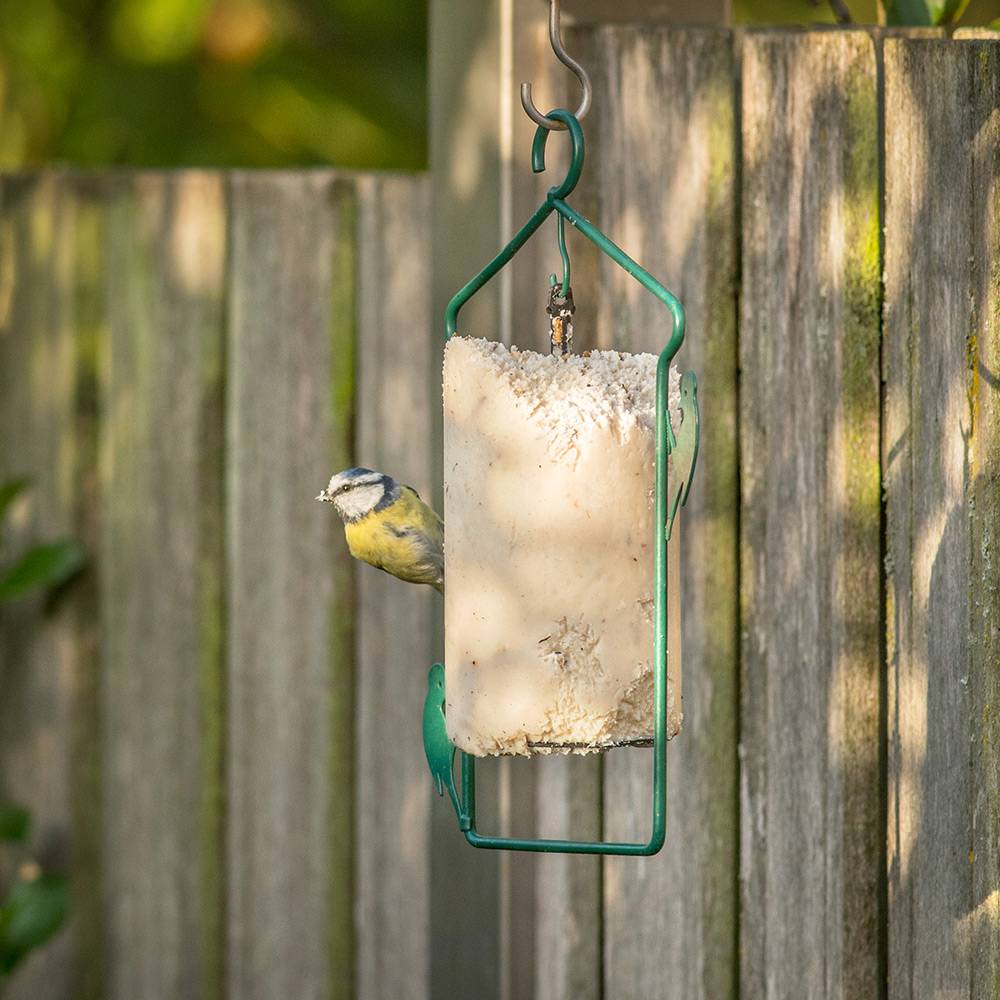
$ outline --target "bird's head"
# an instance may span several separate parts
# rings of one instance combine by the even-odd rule
[[[356,523],[371,513],[384,509],[400,497],[400,487],[391,477],[365,468],[351,468],[338,473],[331,478],[327,487],[315,498],[320,501],[330,502],[345,523]]]

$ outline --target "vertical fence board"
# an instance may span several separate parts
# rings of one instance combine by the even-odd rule
[[[997,149],[1000,96],[996,71],[1000,50],[996,42],[886,40],[886,291],[885,324],[889,781],[888,848],[889,900],[889,993],[892,998],[987,996],[997,990],[1000,928],[997,755],[997,572],[991,543],[997,532],[997,277],[1000,258]]]
[[[499,89],[495,85],[502,65],[501,47],[508,27],[500,18],[511,15],[511,3],[497,4],[489,0],[436,0],[430,5],[428,82],[430,99],[428,146],[431,190],[430,233],[433,332],[439,352],[444,346],[443,318],[449,300],[500,247],[501,155],[496,142],[502,126]],[[502,1000],[500,985],[505,962],[500,953],[501,867],[499,854],[467,851],[450,802],[436,797],[432,804],[430,993],[435,997],[458,996],[464,991],[483,1000]],[[462,333],[496,337],[500,314],[499,283],[494,282],[462,309]],[[443,424],[438,396],[431,425],[433,468],[442,468]],[[478,801],[496,803],[499,792],[491,770],[478,790]],[[443,650],[443,623],[438,623],[434,635],[437,648]],[[444,487],[437,482],[429,499],[441,503]],[[440,386],[439,373],[435,373],[431,385]]]
[[[536,913],[535,997],[539,1000],[597,1000],[601,995],[601,859],[578,855],[552,854],[537,858]],[[544,838],[595,840],[602,836],[600,805],[601,760],[595,756],[539,757],[531,762],[537,773],[537,835]]]
[[[75,588],[78,658],[74,669],[71,738],[73,773],[70,804],[72,828],[70,850],[71,933],[73,937],[73,983],[71,994],[76,1000],[100,1000],[104,995],[105,974],[101,862],[102,852],[101,773],[100,592],[99,579],[101,526],[100,521],[99,416],[102,387],[99,346],[105,336],[106,217],[102,184],[90,175],[74,174],[75,205],[73,247],[76,271],[74,326],[76,353],[75,473],[78,505],[74,530],[90,559]]]
[[[328,770],[332,741],[352,741],[353,733],[331,731],[336,686],[351,663],[331,661],[330,622],[353,613],[349,595],[333,589],[334,518],[313,500],[334,458],[331,376],[341,358],[333,358],[332,271],[338,223],[333,175],[320,172],[311,174],[237,174],[231,179],[231,269],[227,391],[228,785],[228,995],[241,1000],[278,997],[319,998],[331,990],[330,941],[335,872],[341,872],[352,843],[331,844],[328,829],[332,814],[353,795],[350,788],[334,787]]]
[[[356,996],[358,943],[355,932],[356,856],[356,815],[358,807],[356,716],[356,636],[358,611],[353,578],[354,564],[345,547],[339,545],[340,529],[334,521],[334,547],[328,556],[334,597],[330,606],[329,658],[331,693],[329,719],[332,737],[328,747],[328,786],[333,807],[327,815],[328,856],[330,868],[327,887],[330,910],[327,935],[330,965],[329,1000],[347,1000]],[[327,472],[352,466],[358,394],[356,372],[358,280],[358,182],[346,179],[334,183],[333,198],[337,227],[334,237],[331,306],[331,350],[330,389],[331,425]],[[319,476],[320,486],[325,484],[326,470]]]
[[[993,35],[992,43],[972,50],[972,64],[991,68],[988,79],[982,80],[975,101],[984,122],[973,139],[973,169],[977,182],[972,210],[975,269],[973,290],[978,323],[967,343],[969,369],[966,373],[972,415],[966,487],[970,522],[970,680],[972,707],[972,899],[970,911],[969,942],[972,973],[970,997],[1000,995],[1000,461],[1000,213],[1000,180],[996,152],[1000,147],[1000,118],[995,111],[1000,101],[1000,50]]]
[[[735,995],[737,627],[735,319],[736,232],[735,196],[735,88],[732,34],[721,31],[605,28],[595,33],[590,65],[595,67],[596,145],[601,229],[681,298],[687,315],[687,338],[676,363],[697,373],[702,417],[699,463],[688,506],[679,514],[684,662],[684,729],[668,748],[667,844],[661,856],[649,860],[609,859],[605,862],[605,995],[617,997],[726,997]],[[597,335],[601,346],[659,353],[669,336],[670,319],[661,305],[608,259],[601,259]],[[634,750],[607,754],[604,797],[605,835],[612,838],[649,835],[650,756]]]
[[[5,518],[1,569],[5,571],[32,546],[73,535],[78,501],[75,461],[76,349],[73,325],[76,275],[73,238],[76,216],[71,179],[54,172],[42,178],[6,177],[0,185],[0,483],[27,475],[33,481]],[[82,663],[79,635],[71,604],[64,596],[51,608],[42,596],[26,597],[0,606],[0,800],[24,805],[31,811],[32,827],[27,853],[5,846],[0,859],[0,887],[6,887],[18,863],[30,858],[49,870],[65,872],[72,858],[71,801],[75,774],[70,753],[75,682]],[[5,994],[15,1000],[38,996],[67,996],[71,987],[71,940],[65,932],[43,953],[32,956],[18,971]]]
[[[878,440],[879,248],[875,52],[866,33],[747,35],[743,49],[743,277],[741,315],[743,706],[741,993],[742,998],[876,996],[878,991],[878,882],[881,860],[878,735],[879,477]]]
[[[101,657],[103,872],[108,997],[148,995],[177,998],[211,994],[218,985],[210,955],[217,952],[216,894],[203,899],[204,876],[214,885],[217,846],[218,818],[209,822],[210,845],[202,844],[204,809],[218,810],[203,797],[204,780],[217,787],[219,704],[202,705],[202,694],[218,675],[221,634],[219,507],[221,500],[221,370],[224,231],[222,183],[217,174],[139,175],[115,180],[108,189],[107,270],[107,332],[102,399]],[[212,523],[213,535],[198,529]]]
[[[441,614],[441,603],[431,588],[409,585],[360,563],[355,573],[358,587],[357,810],[357,868],[358,1000],[425,1000],[429,985],[429,849],[431,781],[422,749],[422,709],[433,652],[430,645],[431,616]],[[428,229],[429,189],[426,178],[398,177],[359,180],[358,359],[357,464],[384,472],[413,487],[430,502],[434,471],[430,462],[431,372],[440,366],[431,344]]]

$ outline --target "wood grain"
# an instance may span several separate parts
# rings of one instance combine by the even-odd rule
[[[216,991],[220,950],[218,867],[221,747],[217,693],[221,675],[221,435],[222,289],[224,274],[224,206],[219,175],[192,174],[123,176],[107,187],[106,285],[107,323],[101,395],[101,555],[100,559],[103,895],[108,997],[131,997],[147,992],[177,998]]]
[[[101,546],[100,489],[100,422],[102,382],[101,368],[106,332],[106,299],[104,278],[106,267],[106,186],[94,174],[73,174],[74,224],[62,233],[72,241],[75,264],[73,320],[76,358],[74,456],[76,489],[75,534],[91,559],[73,589],[77,639],[77,660],[73,672],[73,717],[71,721],[71,753],[74,772],[70,800],[72,830],[70,853],[71,929],[73,940],[73,979],[71,995],[79,1000],[98,1000],[102,997],[105,972],[101,858],[102,852],[101,774],[102,750],[100,718],[101,690],[99,553]]]
[[[430,894],[429,866],[430,804],[434,789],[423,752],[421,715],[432,658],[431,617],[442,613],[442,602],[431,588],[408,585],[370,567],[356,563],[358,598],[357,639],[357,912],[358,998],[423,1000],[429,996]],[[382,471],[413,487],[429,502],[434,471],[430,462],[431,376],[440,360],[431,347],[428,228],[429,185],[426,177],[394,176],[358,180],[358,391],[356,460],[359,465]]]
[[[881,862],[879,767],[879,251],[876,61],[871,39],[861,31],[817,34],[749,33],[743,44],[743,279],[740,321],[741,403],[742,577],[741,998],[877,996],[879,985],[878,885]]]
[[[597,1000],[601,995],[602,981],[601,966],[602,883],[600,858],[576,855],[541,855],[537,860],[536,891],[536,945],[535,996],[540,1000]],[[537,837],[597,841],[602,837],[601,808],[602,761],[599,756],[538,757],[531,761],[537,779]]]
[[[993,996],[1000,981],[1000,872],[998,868],[997,697],[997,575],[993,542],[997,528],[997,361],[998,173],[999,43],[886,40],[886,170],[885,449],[887,509],[889,997]]]
[[[351,787],[336,787],[328,767],[333,745],[354,740],[351,731],[333,731],[335,688],[354,667],[350,661],[334,662],[331,623],[352,612],[351,593],[335,589],[336,524],[313,499],[332,470],[334,425],[330,387],[335,364],[332,272],[338,227],[336,180],[330,173],[233,174],[230,183],[231,278],[227,354],[227,751],[228,996],[242,1000],[291,996],[304,999],[325,997],[344,970],[331,968],[330,909],[343,894],[341,871],[350,869],[351,842],[330,844],[329,825],[338,810],[351,809]]]
[[[595,172],[602,230],[680,298],[686,312],[688,334],[676,364],[697,374],[702,415],[699,463],[688,506],[679,515],[685,727],[668,747],[668,838],[662,854],[649,860],[607,859],[604,869],[604,995],[619,997],[728,997],[736,992],[735,924],[737,817],[737,524],[735,367],[736,177],[734,58],[731,35],[725,31],[617,28],[596,30],[586,64],[595,67],[595,115],[588,163]],[[596,343],[621,350],[659,352],[670,335],[670,321],[661,304],[606,258],[600,259]],[[650,756],[637,750],[608,753],[605,767],[604,824],[607,838],[649,836]]]
[[[326,819],[329,872],[327,883],[329,910],[327,938],[330,973],[327,995],[332,1000],[346,1000],[357,995],[359,945],[356,932],[357,886],[357,739],[349,737],[356,732],[357,625],[359,612],[353,579],[354,562],[338,544],[340,527],[334,526],[335,543],[329,559],[333,597],[330,603],[328,660],[330,687],[329,722],[333,736],[329,741],[327,782],[334,807]],[[358,392],[357,354],[359,281],[358,180],[343,178],[334,183],[331,194],[336,222],[331,273],[331,311],[329,388],[330,428],[328,461],[331,472],[353,466]]]

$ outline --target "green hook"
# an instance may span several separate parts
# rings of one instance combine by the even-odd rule
[[[562,200],[573,190],[581,175],[584,157],[584,142],[582,129],[576,117],[561,108],[549,112],[549,117],[566,123],[571,141],[571,160],[569,170],[563,182],[549,190],[546,199],[502,251],[451,299],[447,308],[445,318],[446,338],[456,334],[458,312],[467,300],[486,284],[503,266],[507,264],[547,217],[556,210],[578,228],[584,221]],[[545,170],[544,152],[549,130],[538,127],[532,145],[532,168],[535,173]],[[608,242],[605,237],[586,233],[591,240]]]
[[[582,173],[584,157],[584,141],[582,127],[575,116],[562,109],[557,109],[549,112],[548,117],[563,122],[567,127],[571,141],[571,161],[567,175],[561,184],[550,189],[547,196],[548,204],[566,198],[575,187]],[[532,146],[532,171],[538,173],[545,171],[544,152],[550,130],[540,126],[536,131]]]
[[[568,129],[571,140],[571,160],[569,170],[566,177],[561,184],[550,189],[547,196],[547,203],[551,205],[558,199],[563,199],[573,190],[581,175],[584,159],[584,143],[582,130],[577,117],[561,109],[551,111],[549,117],[564,123]],[[532,169],[536,174],[545,171],[544,155],[546,143],[550,130],[540,125],[534,137],[532,148]],[[570,284],[570,264],[565,242],[563,215],[557,214],[557,242],[563,265],[562,295],[567,294]]]

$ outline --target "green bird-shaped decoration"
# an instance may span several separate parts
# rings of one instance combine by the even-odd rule
[[[462,812],[453,773],[455,748],[449,739],[446,730],[444,710],[445,693],[444,680],[444,666],[440,663],[435,663],[429,672],[428,691],[425,701],[423,720],[423,735],[425,752],[430,770],[439,795],[443,795],[446,787],[460,819]]]
[[[680,408],[682,416],[682,423],[676,434],[676,442],[671,452],[673,473],[669,489],[668,504],[667,537],[669,539],[673,521],[679,506],[686,503],[697,458],[699,435],[699,416],[697,398],[697,381],[694,373],[689,371],[682,376],[680,385],[681,395]]]

